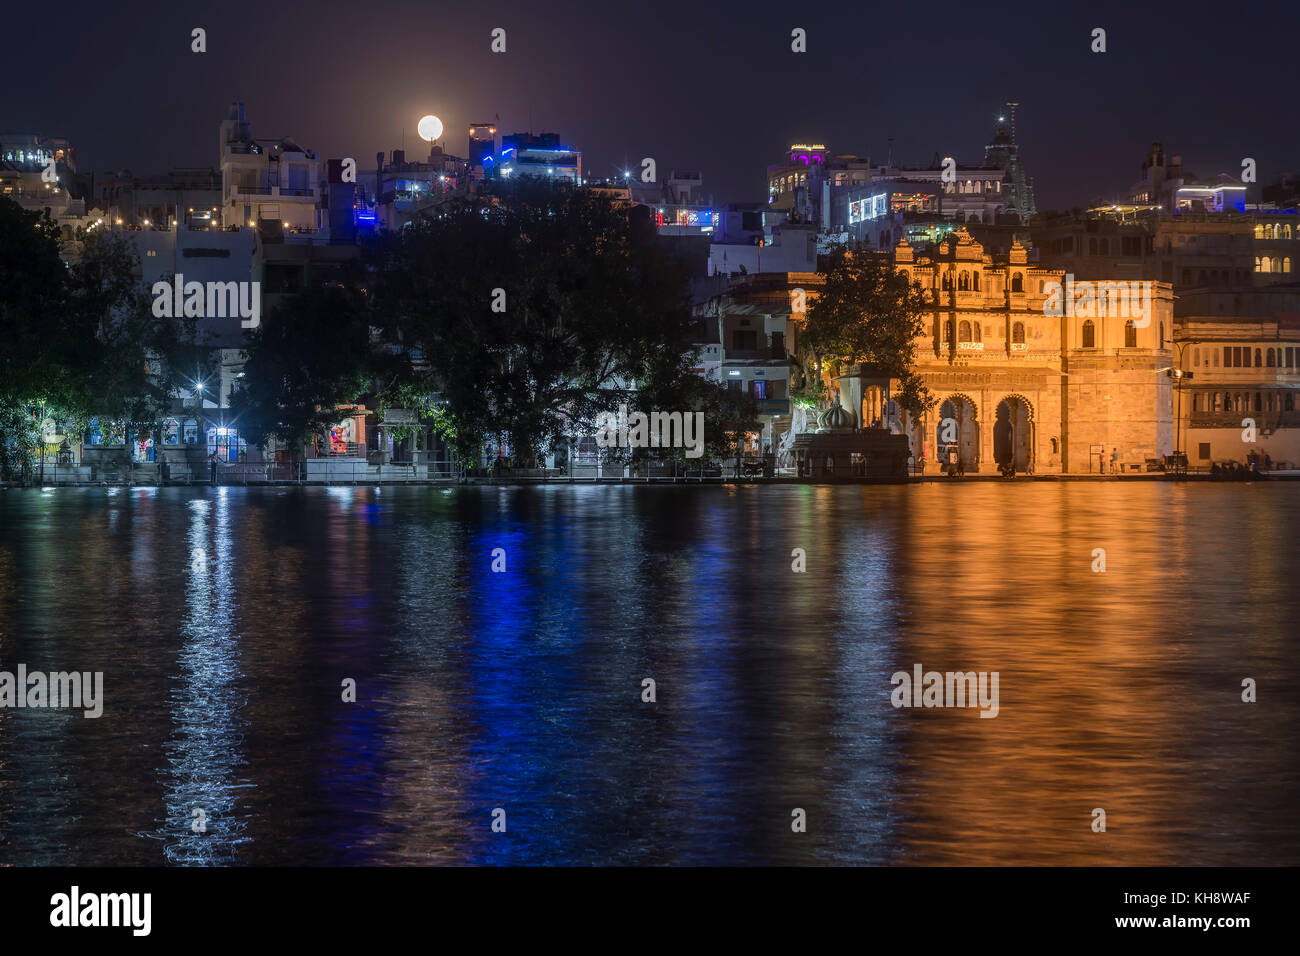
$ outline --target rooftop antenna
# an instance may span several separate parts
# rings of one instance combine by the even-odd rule
[[[893,145],[895,139],[891,137],[887,140],[889,145],[888,150],[887,166],[892,168],[894,164]]]

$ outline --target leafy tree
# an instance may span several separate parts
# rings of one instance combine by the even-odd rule
[[[687,272],[659,238],[644,211],[571,186],[525,181],[495,196],[467,202],[435,219],[378,239],[370,258],[375,275],[374,322],[389,343],[408,349],[419,359],[420,386],[442,398],[458,447],[467,452],[493,436],[507,438],[516,462],[527,463],[571,434],[594,434],[596,416],[638,395],[662,408],[686,410],[685,397],[695,394]]]
[[[373,353],[366,307],[355,290],[334,287],[307,290],[280,303],[249,336],[244,376],[231,398],[231,407],[242,433],[254,445],[271,436],[296,447],[338,422],[337,406],[358,403],[370,390],[373,377],[383,372],[383,360]]]
[[[151,424],[171,400],[181,379],[181,369],[190,365],[196,353],[193,320],[155,318],[139,279],[138,261],[124,237],[102,232],[84,233],[66,266],[58,230],[47,214],[30,213],[9,199],[0,198],[0,332],[6,341],[0,359],[0,443],[3,470],[8,478],[29,459],[36,446],[22,423],[27,409],[39,409],[73,424],[74,435],[91,416]]]
[[[799,337],[805,382],[820,383],[823,368],[832,363],[842,366],[857,364],[880,376],[899,379],[902,387],[897,398],[901,406],[916,413],[934,402],[914,370],[916,341],[923,332],[924,294],[910,285],[905,275],[896,270],[888,255],[852,252],[842,247],[827,256],[822,272],[826,281],[807,312],[806,323]]]

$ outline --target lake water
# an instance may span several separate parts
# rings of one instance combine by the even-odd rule
[[[1300,665],[1300,483],[953,482],[906,486],[68,489],[0,491],[0,671],[103,671],[104,714],[93,720],[72,709],[0,709],[0,863],[37,864],[1233,864],[1300,864]],[[891,674],[925,670],[999,673],[999,711],[991,720],[971,708],[894,708]],[[1242,702],[1242,679],[1257,681],[1257,703]],[[1095,808],[1106,810],[1106,833],[1092,832]],[[806,572],[792,571],[794,548],[806,552]],[[655,680],[655,703],[642,701],[644,678]],[[342,701],[344,680],[356,681],[356,702]],[[506,832],[492,832],[495,808],[504,811]],[[795,809],[806,815],[806,833],[791,828]]]

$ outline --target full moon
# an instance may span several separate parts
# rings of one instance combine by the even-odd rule
[[[437,116],[431,115],[426,115],[418,121],[417,129],[419,136],[427,141],[432,142],[436,140],[442,135],[444,127],[442,122]]]

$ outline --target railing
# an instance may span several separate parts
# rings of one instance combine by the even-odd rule
[[[354,458],[367,458],[367,447],[361,443],[330,443],[321,445],[319,457]]]
[[[276,464],[269,462],[239,463],[224,463],[218,465],[218,482],[222,484],[246,484],[251,481],[263,482],[278,481],[296,481],[301,479],[300,467],[295,464]]]

